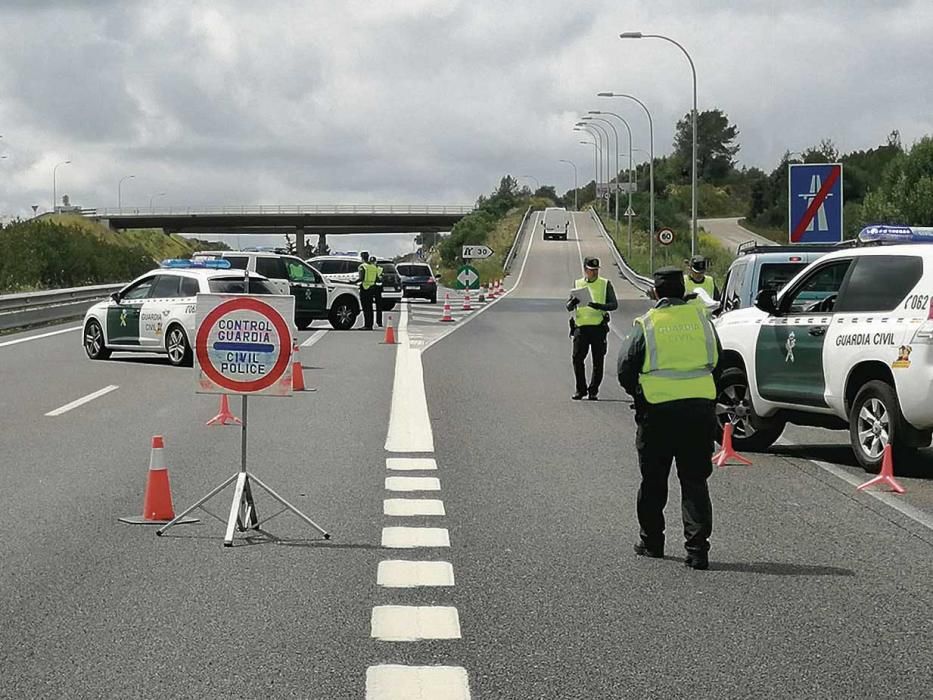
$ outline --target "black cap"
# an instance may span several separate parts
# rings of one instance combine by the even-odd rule
[[[599,259],[595,257],[588,257],[584,259],[584,267],[592,269],[599,269],[600,265]]]
[[[704,256],[696,255],[691,257],[689,264],[691,269],[698,272],[705,272],[707,268],[707,260]]]
[[[653,282],[659,298],[682,298],[685,292],[684,277],[683,272],[676,267],[668,266],[656,270],[653,274]]]

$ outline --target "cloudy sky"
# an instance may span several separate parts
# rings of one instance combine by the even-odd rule
[[[659,40],[621,41],[617,34],[628,29],[668,35],[686,45],[697,67],[700,109],[722,108],[740,129],[740,163],[772,170],[785,149],[799,150],[830,137],[842,151],[872,147],[898,128],[906,145],[933,131],[929,78],[933,64],[933,4],[928,1],[612,0],[577,1],[405,0],[340,1],[256,0],[0,0],[0,155],[0,216],[27,215],[32,204],[50,208],[53,165],[71,159],[58,169],[58,193],[85,207],[116,207],[118,180],[132,174],[123,187],[123,205],[148,207],[152,195],[159,206],[327,203],[470,203],[493,188],[502,174],[532,175],[563,190],[572,186],[572,172],[559,158],[577,161],[581,182],[592,179],[592,155],[571,129],[577,115],[589,109],[611,109],[631,120],[636,148],[647,148],[647,121],[634,103],[595,97],[598,91],[631,92],[653,111],[657,154],[670,151],[674,124],[692,104],[689,65],[676,47]]]

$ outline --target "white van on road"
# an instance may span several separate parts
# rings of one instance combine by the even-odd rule
[[[545,209],[544,215],[542,218],[542,225],[544,229],[543,235],[544,241],[553,238],[567,240],[570,223],[568,212],[564,208],[550,207]]]

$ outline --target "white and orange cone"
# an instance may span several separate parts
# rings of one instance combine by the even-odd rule
[[[164,455],[164,443],[162,435],[152,436],[150,462],[145,490],[142,516],[131,516],[119,518],[121,522],[132,524],[164,524],[175,519],[168,473]],[[184,518],[178,523],[189,523],[199,521],[194,518]]]
[[[486,303],[486,286],[482,284],[479,291],[478,302],[481,303]]]
[[[449,297],[449,293],[445,293],[445,303],[443,309],[443,317],[439,320],[442,322],[453,322],[456,320],[452,317]]]
[[[387,318],[387,322],[383,344],[388,344],[392,345],[397,344],[393,322],[393,318],[391,314]]]
[[[472,309],[470,295],[468,290],[464,297],[462,307],[462,311],[471,311]]]
[[[292,385],[292,390],[296,392],[302,392],[306,390],[303,374],[303,369],[298,355],[299,351],[299,347],[296,342],[293,342]]]

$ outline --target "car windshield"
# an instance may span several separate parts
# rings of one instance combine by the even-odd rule
[[[235,277],[223,277],[211,278],[209,281],[209,288],[211,293],[218,293],[241,294],[246,293],[243,276]],[[270,294],[276,294],[276,290],[265,280],[249,277],[249,294],[255,294],[259,295]]]
[[[398,273],[404,276],[414,277],[421,276],[428,277],[432,275],[430,269],[427,265],[407,264],[399,264],[397,268]]]
[[[758,291],[765,289],[772,290],[776,292],[780,290],[799,272],[806,266],[806,263],[766,263],[761,265],[760,270],[758,284]]]

